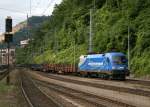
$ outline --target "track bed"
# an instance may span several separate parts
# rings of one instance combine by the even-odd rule
[[[22,90],[24,94],[25,98],[30,106],[33,107],[58,107],[58,105],[49,98],[41,91],[39,89],[31,79],[32,78],[27,77],[25,73],[24,72],[21,76],[22,84]]]

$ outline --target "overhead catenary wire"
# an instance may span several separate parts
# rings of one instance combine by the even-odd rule
[[[39,0],[38,2],[37,0],[35,7],[34,5],[34,10],[36,10],[39,6],[41,4],[41,0]]]
[[[51,5],[54,1],[55,0],[50,0],[50,1],[47,6],[44,10],[41,15],[44,15],[47,10]]]
[[[37,7],[41,4],[41,0],[39,0],[36,5],[35,8],[39,8]]]
[[[0,6],[0,10],[2,10],[12,12],[23,14],[27,14],[25,12],[17,10],[12,9],[2,8]]]

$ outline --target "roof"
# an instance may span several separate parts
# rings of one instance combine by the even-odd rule
[[[99,54],[95,54],[87,55],[88,58],[100,58],[106,56],[104,55],[109,56],[113,56],[117,55],[121,56],[124,55],[122,56],[126,55],[120,52],[108,52],[110,53]]]
[[[108,52],[110,53],[106,53],[106,55],[112,55],[110,56],[118,55],[122,55],[120,56],[125,55],[124,53],[120,52]]]

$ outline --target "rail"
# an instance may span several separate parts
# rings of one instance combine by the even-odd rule
[[[31,78],[27,77],[26,74],[23,73],[21,76],[21,89],[25,99],[26,99],[27,102],[30,107],[51,107],[49,106],[55,107],[59,107],[58,104],[57,104],[51,99],[37,87]]]

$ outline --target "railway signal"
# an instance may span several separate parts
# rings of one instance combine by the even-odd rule
[[[8,55],[7,59],[8,63],[8,73],[7,80],[6,81],[8,85],[10,83],[10,79],[9,74],[10,70],[9,57],[10,53],[9,55],[10,51],[9,53],[10,46],[10,42],[14,41],[13,40],[12,27],[12,18],[9,16],[8,16],[5,21],[6,22],[6,26],[5,30],[6,28],[5,32],[6,30],[5,35],[5,42],[7,43],[8,49]]]
[[[12,32],[12,18],[9,16],[8,16],[5,21],[6,21],[6,29],[5,27],[6,32]]]
[[[13,40],[13,34],[11,33],[5,33],[5,42],[8,43],[12,42]]]
[[[5,32],[6,30],[5,35],[5,42],[8,43],[12,42],[13,38],[11,37],[13,37],[12,30],[12,19],[9,15],[5,20],[6,24],[4,25],[6,25]]]

